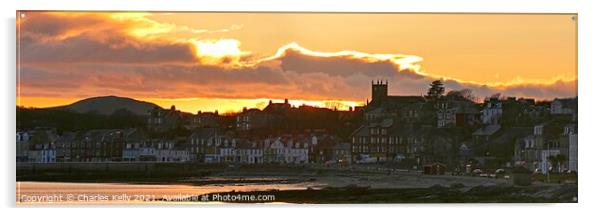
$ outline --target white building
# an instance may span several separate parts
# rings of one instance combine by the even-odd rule
[[[577,133],[571,133],[567,136],[569,136],[569,148],[568,165],[568,169],[572,171],[578,171],[578,143],[577,141],[578,137]]]
[[[237,163],[250,164],[262,164],[263,162],[263,148],[260,147],[258,142],[254,142],[246,141],[236,146],[235,151],[235,160]]]
[[[123,151],[123,161],[146,161],[169,162],[182,162],[191,160],[191,156],[188,150],[184,149],[176,148],[175,144],[176,140],[159,140],[151,144],[144,144],[126,145],[126,147]]]
[[[307,163],[309,162],[308,153],[309,144],[308,142],[298,141],[297,142],[291,141],[291,143],[285,149],[285,159],[286,163],[300,164]]]
[[[281,141],[280,137],[276,138],[268,138],[264,140],[264,162],[269,163],[284,163],[285,161],[284,154],[285,150],[285,146],[284,142]]]
[[[485,105],[485,106],[482,111],[482,115],[481,119],[483,124],[499,124],[499,121],[502,115],[503,110],[502,107],[502,103],[500,100],[494,99],[490,99]]]
[[[235,139],[224,139],[221,143],[218,149],[219,149],[218,162],[221,163],[228,163],[235,162],[236,153],[235,150],[237,144]]]
[[[21,162],[22,161],[27,161],[28,156],[29,144],[30,135],[26,132],[17,132],[16,135],[16,155],[17,161]]]
[[[190,159],[190,155],[188,151],[187,150],[169,149],[160,149],[156,151],[157,153],[156,155],[157,161],[164,162],[182,162],[189,161]]]
[[[179,162],[188,161],[190,160],[190,156],[189,151],[184,149],[185,148],[177,148],[176,144],[176,140],[167,139],[165,140],[160,140],[156,142],[157,149],[155,152],[156,157],[157,161],[164,162]]]
[[[549,156],[556,156],[561,154],[560,150],[556,149],[552,149],[548,150],[541,150],[540,152],[541,154],[540,159],[541,159],[539,163],[537,165],[539,166],[537,167],[543,174],[547,174],[553,166],[549,160],[548,159]]]
[[[56,149],[52,146],[49,144],[44,144],[43,148],[28,151],[28,158],[30,162],[43,163],[52,163],[56,162]]]
[[[157,157],[158,151],[155,147],[149,146],[140,146],[138,147],[127,147],[123,150],[122,155],[123,162],[124,161],[157,161]]]
[[[458,100],[450,99],[437,102],[436,107],[437,123],[437,127],[441,128],[468,125],[474,125],[480,122],[479,116],[480,112],[477,108],[473,102],[465,100]]]
[[[313,140],[302,137],[295,139],[290,136],[283,136],[273,139],[267,139],[266,142],[267,144],[265,150],[266,162],[271,163],[280,163],[303,164],[309,162],[309,158],[308,154],[309,150],[309,143]]]
[[[446,103],[439,103],[437,106],[437,113],[436,111],[437,117],[437,126],[438,128],[442,128],[450,126],[455,125],[456,121],[456,109],[452,107],[450,107],[450,104],[445,102]]]
[[[576,112],[577,107],[577,103],[576,99],[572,98],[567,98],[565,99],[554,99],[554,100],[551,104],[550,109],[550,113],[553,114],[575,114]]]
[[[51,129],[38,129],[30,131],[26,135],[21,133],[19,139],[23,140],[27,137],[27,145],[22,147],[27,147],[27,149],[21,149],[24,151],[22,153],[26,152],[27,156],[27,161],[31,162],[44,163],[52,163],[56,162],[57,154],[55,142],[58,137],[55,130]]]
[[[137,161],[138,159],[139,154],[138,153],[139,150],[134,148],[129,148],[127,147],[123,150],[122,155],[122,160],[125,161]]]

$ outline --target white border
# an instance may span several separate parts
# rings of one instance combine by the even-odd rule
[[[326,214],[341,215],[371,215],[380,214],[403,215],[446,214],[451,213],[489,215],[544,215],[567,215],[593,212],[599,206],[600,182],[600,158],[602,151],[600,147],[599,125],[602,123],[598,106],[602,105],[599,86],[602,70],[599,63],[602,56],[600,49],[602,36],[600,32],[600,8],[596,1],[540,0],[428,0],[401,1],[397,0],[325,0],[310,2],[303,1],[261,0],[229,0],[197,1],[171,0],[167,1],[155,0],[134,1],[114,0],[106,0],[94,2],[86,1],[54,0],[23,0],[2,5],[2,42],[5,48],[0,57],[5,69],[2,73],[2,93],[1,119],[5,121],[0,130],[0,136],[4,141],[0,156],[2,164],[2,204],[4,215],[20,215],[20,213],[43,215],[51,212],[44,208],[14,208],[15,190],[14,167],[15,95],[15,10],[104,10],[167,11],[303,11],[326,12],[344,11],[349,12],[479,12],[512,13],[524,12],[533,13],[578,13],[579,21],[579,124],[580,157],[579,204],[507,204],[415,205],[373,205],[335,206],[331,205],[311,206],[270,206],[266,208],[257,205],[215,206],[204,206],[193,208],[189,206],[175,206],[175,208],[153,207],[131,207],[127,208],[110,206],[97,211],[95,206],[82,209],[51,208],[52,213],[71,215],[105,215],[109,214],[128,215],[168,215],[185,214],[198,215],[237,214],[244,215],[249,213],[291,215]]]

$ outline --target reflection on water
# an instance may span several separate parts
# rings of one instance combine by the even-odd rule
[[[16,195],[16,200],[18,205],[23,204],[194,204],[199,204],[216,203],[193,200],[188,199],[191,197],[197,198],[197,195],[212,193],[227,192],[235,191],[240,192],[253,191],[284,190],[305,189],[308,187],[320,187],[320,185],[310,183],[282,184],[278,183],[264,184],[247,183],[243,184],[230,184],[196,185],[174,184],[140,184],[118,183],[78,183],[56,182],[17,182]],[[179,202],[166,202],[165,199]]]

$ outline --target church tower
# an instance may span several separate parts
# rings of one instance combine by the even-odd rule
[[[379,104],[383,101],[385,100],[388,95],[388,83],[387,81],[377,80],[376,83],[373,81],[372,82],[372,98],[371,103],[374,103]]]

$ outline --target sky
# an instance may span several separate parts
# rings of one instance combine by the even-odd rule
[[[370,83],[374,80],[388,80],[390,95],[423,95],[433,80],[443,79],[447,90],[472,89],[479,100],[497,93],[507,96],[526,97],[542,100],[577,96],[577,20],[575,14],[443,14],[315,13],[241,13],[54,12],[21,11],[17,13],[17,105],[29,107],[49,107],[68,104],[84,98],[108,95],[122,96],[152,102],[164,107],[174,105],[181,110],[194,113],[200,111],[238,112],[244,107],[264,107],[270,99],[279,102],[287,98],[294,105],[308,105],[346,109],[350,106],[363,105],[370,96]]]

